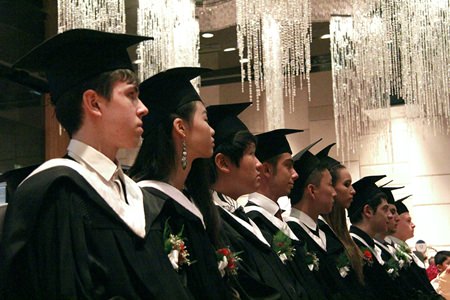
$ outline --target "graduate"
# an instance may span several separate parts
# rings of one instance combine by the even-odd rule
[[[291,129],[278,129],[257,135],[258,145],[256,151],[256,155],[262,163],[261,183],[256,192],[249,194],[248,201],[245,210],[249,216],[261,229],[276,252],[280,253],[286,265],[291,269],[301,286],[303,286],[309,296],[313,299],[323,299],[327,297],[322,286],[324,280],[313,270],[307,265],[309,264],[304,242],[300,240],[290,229],[282,217],[282,212],[277,202],[280,197],[288,196],[295,183],[299,176],[293,166],[292,152],[286,137],[286,135],[302,131]],[[277,245],[281,236],[291,244],[292,252],[286,253],[288,249],[280,249]]]
[[[47,161],[36,169],[21,183],[9,204],[5,221],[1,250],[1,271],[2,299],[101,299],[118,298],[131,299],[154,298],[158,299],[167,298],[188,299],[188,295],[171,268],[170,263],[157,259],[162,255],[153,247],[154,241],[149,239],[150,225],[154,216],[152,212],[152,203],[133,180],[124,174],[115,156],[119,148],[133,148],[139,145],[142,133],[142,119],[149,111],[139,98],[138,85],[127,51],[128,47],[150,38],[121,34],[116,34],[84,29],[74,29],[59,34],[40,44],[16,63],[13,67],[34,71],[43,71],[47,76],[52,103],[55,105],[56,117],[71,138],[66,157]]]
[[[323,221],[319,220],[319,215],[331,212],[336,192],[332,183],[332,177],[325,163],[315,156],[308,150],[318,142],[315,142],[307,147],[294,156],[294,167],[299,175],[299,179],[295,183],[290,195],[291,205],[291,209],[290,216],[286,217],[285,219],[292,230],[301,240],[305,241],[308,252],[317,257],[317,266],[316,271],[323,283],[322,287],[325,289],[329,298],[340,299],[359,299],[364,295],[357,289],[355,289],[355,283],[352,283],[345,279],[350,271],[349,267],[350,263],[346,255],[344,247],[334,233]]]
[[[343,278],[346,289],[351,291],[351,297],[356,298],[373,299],[373,297],[365,286],[363,271],[363,254],[359,248],[352,239],[349,232],[347,222],[346,211],[350,206],[353,200],[355,194],[355,190],[352,185],[352,177],[349,171],[345,166],[335,159],[329,156],[329,151],[336,143],[332,143],[324,148],[315,155],[326,167],[329,171],[332,179],[332,184],[336,192],[332,209],[330,212],[321,214],[318,221],[319,227],[325,232],[330,240],[330,244],[337,248],[333,252],[339,256],[334,256],[336,265],[339,269],[339,274]],[[339,243],[343,249],[339,251]]]
[[[407,206],[403,202],[411,196],[411,194],[395,201],[394,203],[399,220],[396,230],[391,235],[387,236],[386,240],[390,246],[395,248],[404,258],[409,265],[404,272],[408,282],[413,289],[416,298],[442,299],[436,292],[429,281],[426,272],[425,266],[423,263],[410,248],[406,242],[406,241],[414,236],[414,230],[415,226],[413,222]]]
[[[367,176],[354,183],[353,186],[356,192],[348,211],[351,224],[350,233],[354,241],[360,248],[364,256],[364,273],[366,286],[377,299],[404,299],[405,295],[401,289],[397,289],[394,283],[392,272],[390,272],[381,256],[381,250],[374,242],[375,235],[387,231],[387,224],[393,217],[389,210],[389,206],[387,201],[387,197],[378,187],[375,183],[386,176],[384,175]]]
[[[211,161],[211,181],[214,200],[219,209],[223,224],[222,225],[221,236],[225,245],[229,245],[232,251],[239,254],[241,269],[255,279],[267,285],[276,291],[276,295],[267,291],[261,292],[261,298],[265,299],[281,297],[281,299],[308,299],[303,289],[290,271],[283,263],[279,256],[275,253],[259,228],[245,213],[236,200],[241,196],[255,191],[260,184],[261,174],[261,164],[255,155],[256,145],[256,139],[248,130],[244,123],[238,119],[237,115],[245,109],[251,103],[235,103],[237,104],[217,105],[207,107],[211,126],[216,130],[214,155]],[[255,287],[253,290],[248,288],[249,293],[255,295],[259,288]]]
[[[150,226],[154,240],[158,241],[166,252],[164,260],[171,263],[173,268],[195,299],[230,299],[231,295],[219,272],[216,254],[213,244],[217,223],[217,216],[210,196],[206,170],[206,160],[212,156],[214,143],[214,130],[209,126],[206,108],[199,95],[190,81],[210,70],[209,69],[192,67],[181,67],[167,70],[159,73],[142,82],[140,86],[140,97],[152,112],[144,120],[144,139],[134,164],[129,171],[130,176],[137,181],[140,186],[154,196],[155,220]],[[165,289],[172,289],[171,285],[166,285]]]

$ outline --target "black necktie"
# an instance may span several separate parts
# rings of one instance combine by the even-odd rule
[[[319,226],[316,226],[316,229],[314,230],[308,227],[313,234],[320,238],[319,230]]]
[[[234,214],[235,215],[241,219],[245,221],[250,224],[250,220],[248,216],[246,214],[242,206],[239,206],[239,207],[235,209]]]

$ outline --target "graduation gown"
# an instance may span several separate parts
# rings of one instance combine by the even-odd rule
[[[292,243],[295,248],[295,254],[292,260],[286,261],[286,265],[290,270],[299,284],[306,293],[310,299],[331,299],[332,295],[327,293],[327,291],[322,287],[325,285],[318,273],[314,271],[310,271],[306,263],[306,253],[304,250],[305,243],[303,241],[291,239]],[[254,202],[249,201],[246,206],[246,212],[249,218],[253,220],[261,230],[269,244],[272,245],[274,236],[281,229],[276,226],[264,215],[260,211],[251,209],[251,206],[257,206]]]
[[[331,231],[325,229],[326,224],[323,224],[319,227],[326,239],[326,247],[325,249],[314,240],[304,227],[300,225],[301,221],[292,217],[287,217],[287,223],[291,229],[298,238],[306,243],[308,251],[314,252],[317,256],[319,260],[319,265],[318,274],[323,280],[325,284],[323,288],[327,289],[327,294],[332,296],[335,299],[361,299],[363,295],[358,287],[356,282],[351,282],[349,277],[344,278],[340,275],[337,267],[336,266],[339,255],[345,255],[345,250],[342,244],[334,235]]]
[[[371,264],[365,263],[363,269],[366,286],[377,299],[404,299],[404,295],[401,290],[396,286],[394,282],[388,274],[384,267],[384,261],[378,261],[383,259],[380,256],[381,254],[376,253],[374,240],[366,233],[360,229],[352,225],[349,230],[353,240],[359,248],[367,248],[372,254],[372,259]]]
[[[411,292],[409,294],[411,299],[443,299],[435,290],[428,279],[425,268],[423,264],[415,255],[412,251],[407,255],[411,256],[411,264],[407,267],[401,270],[401,275],[408,284],[410,288]],[[403,243],[403,248],[409,248],[409,246],[404,242],[393,237],[389,237],[391,241],[391,246],[397,248],[399,243]]]
[[[219,208],[222,221],[221,235],[223,242],[229,245],[233,252],[241,252],[238,256],[242,259],[239,266],[242,270],[238,270],[238,274],[243,272],[249,276],[263,283],[277,291],[281,299],[301,299],[296,289],[295,283],[289,273],[289,271],[269,245],[263,242],[249,230],[243,226],[228,213],[223,208]],[[273,293],[267,293],[266,297],[277,298],[277,295]],[[249,289],[253,287],[243,287]],[[249,293],[255,294],[253,291]]]
[[[142,238],[134,233],[112,209],[85,178],[72,168],[67,166],[54,166],[38,173],[25,180],[16,192],[14,199],[10,202],[6,217],[0,257],[2,294],[1,299],[108,299],[114,297],[126,299],[191,299],[190,293],[183,285],[164,252],[163,242],[159,235],[160,225],[156,221],[164,202],[144,192],[143,206],[145,213],[145,237]]]
[[[159,234],[162,238],[166,220],[171,227],[172,233],[177,234],[183,229],[183,235],[188,253],[192,264],[188,266],[184,265],[179,271],[180,275],[186,283],[188,288],[196,299],[230,299],[231,295],[230,290],[221,276],[218,269],[218,264],[215,250],[209,239],[202,222],[198,217],[181,205],[171,197],[159,190],[151,187],[143,187],[160,201],[165,202],[160,214],[155,222],[159,223],[160,230]],[[170,289],[170,284],[165,288]]]

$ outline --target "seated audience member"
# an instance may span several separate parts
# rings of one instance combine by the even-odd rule
[[[435,260],[436,266],[439,272],[437,276],[432,282],[433,287],[435,288],[438,293],[446,299],[450,299],[450,251],[438,251],[435,256]]]
[[[429,258],[428,263],[429,264],[426,270],[427,276],[430,281],[432,281],[439,273],[438,269],[435,264],[435,260],[434,256],[433,256]]]

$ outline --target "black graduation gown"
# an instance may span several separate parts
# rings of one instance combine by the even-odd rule
[[[1,268],[2,299],[108,299],[114,297],[126,299],[191,299],[189,292],[182,284],[163,250],[162,240],[159,236],[159,224],[155,222],[164,202],[144,192],[144,206],[146,222],[146,235],[144,239],[135,234],[81,175],[68,166],[57,166],[42,171],[26,180],[19,188],[9,206],[6,216],[0,258]]]
[[[327,239],[327,252],[330,265],[336,265],[341,255],[345,255],[345,247],[335,233],[327,223],[319,219],[318,224],[320,229],[325,232]],[[368,289],[367,289],[359,282],[355,272],[351,268],[346,277],[339,279],[342,280],[345,288],[345,294],[351,299],[374,299],[374,296],[370,294]]]
[[[241,252],[238,257],[241,257],[240,267],[247,274],[256,280],[262,282],[276,290],[281,295],[281,299],[301,299],[296,290],[295,283],[289,273],[289,271],[281,261],[276,253],[267,245],[259,240],[253,233],[248,230],[227,213],[223,208],[219,208],[222,221],[221,236],[223,242],[229,245],[233,252]],[[273,297],[277,296],[273,294],[268,296]],[[250,289],[252,287],[243,287]]]
[[[310,271],[306,263],[305,256],[306,254],[304,250],[305,243],[302,241],[296,241],[292,240],[292,244],[295,248],[295,254],[292,260],[286,262],[286,265],[292,273],[299,286],[306,292],[310,299],[331,299],[332,295],[327,293],[327,291],[322,287],[325,285],[318,273],[314,271]],[[256,224],[260,229],[268,242],[272,245],[274,236],[279,230],[274,224],[258,211],[250,211],[246,213]],[[258,206],[252,202],[248,202],[246,206]]]
[[[207,234],[200,219],[185,208],[169,196],[162,192],[154,188],[148,187],[143,188],[164,202],[164,206],[157,220],[163,230],[167,219],[174,234],[179,233],[183,227],[183,235],[186,239],[185,243],[189,254],[190,259],[193,263],[188,266],[183,266],[179,274],[185,277],[189,289],[196,299],[231,299],[231,294],[225,280],[223,280],[219,272],[216,254]],[[159,236],[163,236],[162,230]]]
[[[374,296],[378,299],[403,299],[404,294],[402,292],[395,284],[385,269],[377,260],[373,254],[372,262],[369,266],[366,262],[363,268],[365,279],[366,286]],[[370,236],[360,229],[354,226],[350,226],[350,232],[358,236],[364,240],[373,250],[375,245],[373,240]],[[363,248],[368,248],[359,239],[353,238],[358,247]]]
[[[412,260],[410,266],[400,269],[400,276],[405,285],[408,287],[408,294],[409,299],[443,299],[435,290],[432,286],[426,274],[426,270],[420,267]],[[390,253],[385,250],[387,249],[381,248],[383,252],[382,256],[385,261],[390,258]],[[395,241],[391,246],[395,247]]]
[[[308,251],[313,252],[316,254],[319,260],[319,265],[318,274],[323,280],[325,284],[322,288],[327,289],[327,295],[333,295],[333,299],[361,299],[362,294],[358,294],[359,290],[352,290],[356,284],[346,285],[345,279],[341,277],[336,266],[338,256],[345,252],[345,249],[338,239],[332,237],[329,231],[326,231],[321,228],[324,232],[326,237],[327,252],[316,243],[300,224],[293,221],[289,221],[288,224],[291,229],[298,238],[306,243]]]

